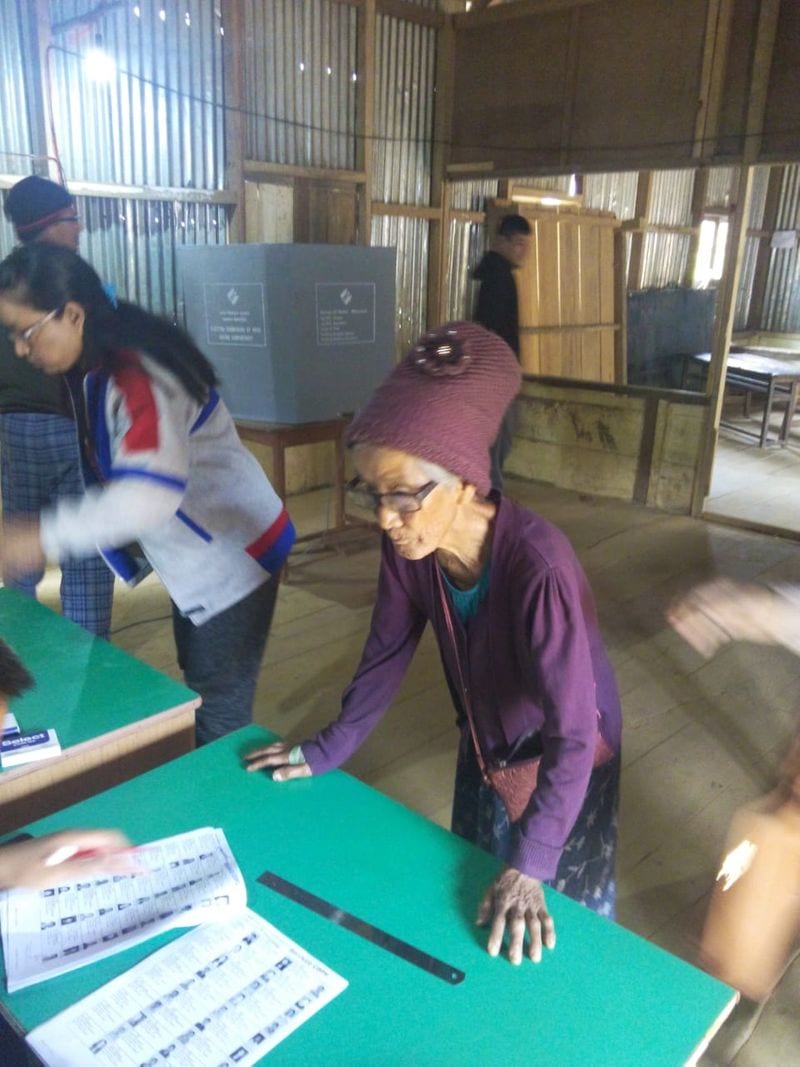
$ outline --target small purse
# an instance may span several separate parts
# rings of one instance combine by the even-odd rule
[[[541,756],[524,759],[514,762],[497,761],[487,764],[483,757],[475,728],[470,696],[465,681],[448,598],[443,586],[441,575],[437,564],[436,571],[440,598],[446,625],[455,656],[461,694],[478,765],[483,781],[493,789],[503,802],[511,823],[516,823],[525,811],[536,788]],[[601,734],[598,721],[597,737],[593,765],[597,767],[611,760],[614,753]]]

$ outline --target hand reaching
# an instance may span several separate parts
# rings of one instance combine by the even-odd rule
[[[311,776],[311,769],[302,757],[302,751],[299,746],[295,746],[285,742],[278,742],[255,750],[246,755],[247,765],[247,770],[252,771],[273,768],[272,779],[277,782],[288,781],[293,779]]]
[[[487,948],[490,955],[496,956],[500,953],[506,928],[509,934],[508,958],[514,965],[522,962],[526,930],[529,938],[527,955],[534,962],[540,962],[542,953],[542,944],[550,950],[556,945],[554,922],[547,909],[541,882],[524,874],[513,868],[506,868],[489,888],[481,901],[477,918],[478,925],[484,926],[491,922]]]

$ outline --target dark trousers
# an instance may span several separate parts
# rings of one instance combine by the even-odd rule
[[[515,429],[514,407],[513,403],[507,409],[503,417],[496,439],[490,448],[491,484],[494,490],[502,491],[503,485],[503,466],[512,446],[514,427]]]
[[[251,723],[256,683],[276,603],[279,579],[275,575],[243,599],[201,625],[196,625],[173,605],[173,629],[179,663],[187,685],[202,696],[202,704],[197,710],[196,739],[198,747]]]

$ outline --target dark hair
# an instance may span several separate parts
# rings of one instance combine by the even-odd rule
[[[112,363],[117,353],[125,349],[140,350],[177,377],[190,395],[200,403],[205,402],[210,389],[218,383],[213,367],[187,334],[179,328],[133,304],[123,301],[113,304],[96,273],[78,254],[62,247],[38,242],[19,247],[0,263],[0,295],[16,304],[28,305],[44,312],[62,308],[70,300],[80,305],[86,314],[82,358],[87,369]]]
[[[527,219],[518,214],[510,214],[503,217],[498,226],[497,232],[499,236],[508,238],[517,235],[531,235],[531,226]]]
[[[34,686],[34,679],[13,650],[0,638],[0,697],[16,697],[26,690]]]

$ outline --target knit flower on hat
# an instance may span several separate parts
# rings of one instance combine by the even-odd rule
[[[460,336],[457,329],[450,328],[445,330],[426,334],[420,340],[410,351],[407,358],[417,369],[426,374],[437,377],[452,377],[462,374],[471,360],[471,355],[468,346]]]

